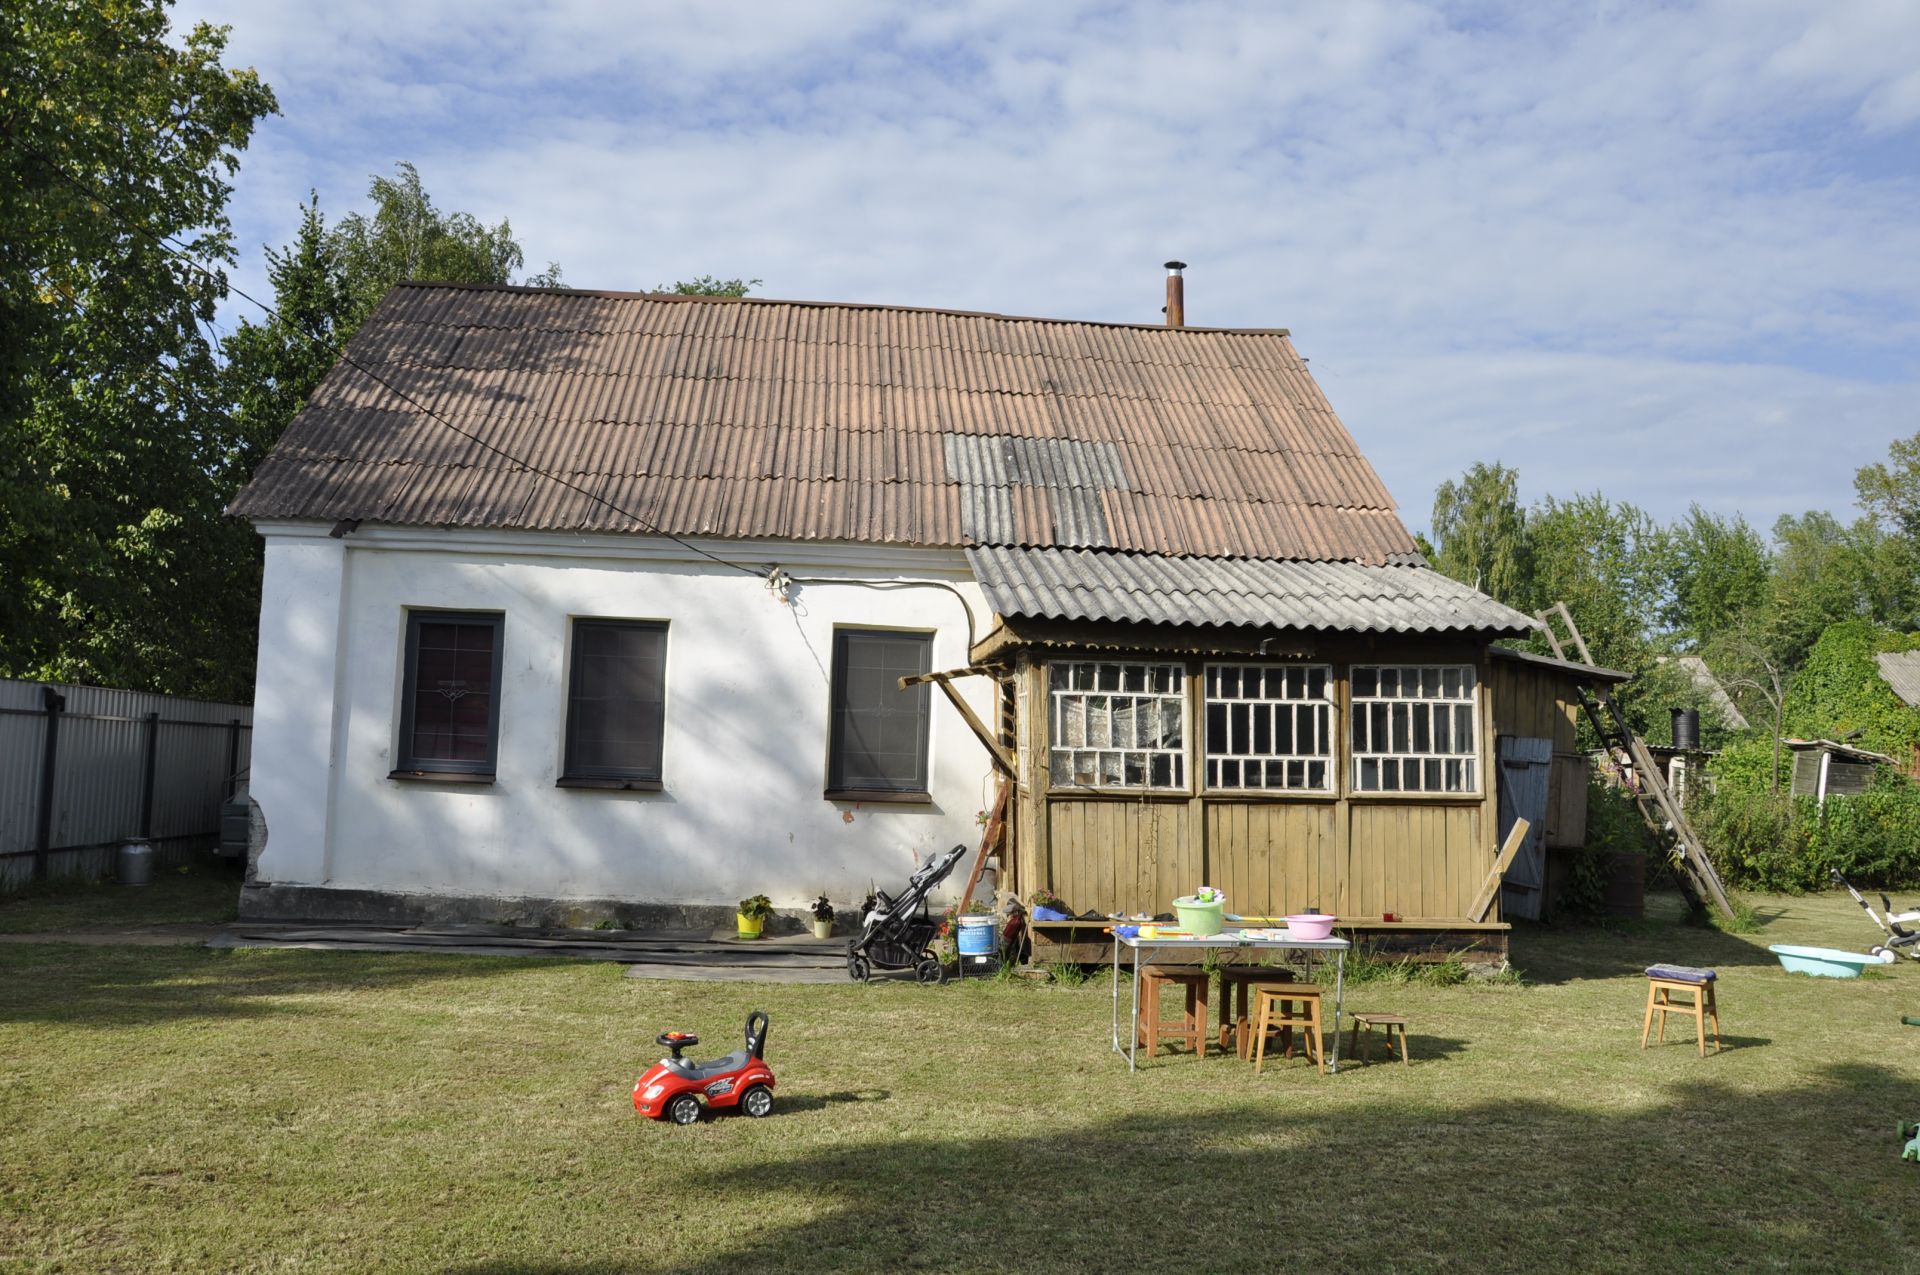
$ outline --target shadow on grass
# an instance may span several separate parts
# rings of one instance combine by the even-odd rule
[[[192,947],[88,947],[80,960],[72,947],[50,944],[0,945],[0,1022],[27,1022],[106,1030],[153,1025],[174,1020],[217,1019],[329,1012],[293,1002],[352,991],[374,994],[416,984],[491,977],[522,968],[550,969],[562,963],[551,958],[450,958],[443,954],[376,954],[207,949]]]
[[[596,1275],[617,1270],[722,1275],[787,1269],[1133,1271],[1170,1262],[1207,1271],[1280,1269],[1493,1271],[1686,1269],[1911,1270],[1920,1221],[1912,1207],[1913,1167],[1898,1162],[1893,1117],[1913,1104],[1908,1078],[1874,1066],[1834,1066],[1804,1088],[1757,1094],[1703,1078],[1670,1084],[1653,1105],[1571,1106],[1522,1100],[1448,1109],[1411,1097],[1307,1108],[1284,1090],[1187,1116],[1135,1113],[1059,1137],[1042,1126],[1028,1135],[950,1142],[931,1135],[866,1142],[715,1170],[690,1165],[685,1190],[763,1200],[792,1221],[760,1224],[746,1216],[732,1233],[678,1246],[673,1261],[556,1263],[535,1253],[449,1267],[460,1275]]]
[[[779,1096],[772,1115],[778,1117],[784,1114],[790,1115],[817,1112],[836,1105],[849,1104],[865,1104],[890,1100],[892,1096],[890,1091],[883,1089],[858,1091],[842,1091],[819,1095]]]
[[[1510,958],[1528,983],[1547,985],[1589,979],[1610,979],[1636,976],[1650,965],[1661,963],[1721,969],[1776,967],[1778,962],[1757,936],[1734,936],[1706,923],[1688,920],[1684,904],[1676,895],[1649,895],[1646,919],[1599,925],[1555,925],[1516,922],[1511,936]]]

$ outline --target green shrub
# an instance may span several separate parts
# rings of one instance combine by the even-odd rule
[[[1656,847],[1631,795],[1592,776],[1588,788],[1586,845],[1566,852],[1564,863],[1568,871],[1555,900],[1556,917],[1577,922],[1605,920],[1608,916],[1607,895],[1614,854],[1650,854]]]
[[[1775,796],[1735,768],[1731,775],[1721,773],[1716,763],[1716,789],[1693,803],[1688,814],[1723,877],[1732,885],[1764,891],[1798,893],[1828,888],[1830,871],[1837,869],[1857,886],[1891,889],[1920,885],[1920,786],[1889,770],[1882,770],[1872,788],[1860,794],[1830,797],[1824,808],[1812,797]]]
[[[1824,631],[1795,677],[1786,703],[1785,722],[1787,732],[1809,738],[1839,738],[1855,730],[1861,731],[1858,746],[1904,759],[1920,741],[1920,715],[1904,705],[1879,673],[1875,653],[1920,649],[1920,636],[1879,629],[1863,619],[1834,624]]]
[[[1815,878],[1808,888],[1825,887],[1829,869],[1837,869],[1857,886],[1893,889],[1920,885],[1920,786],[1889,770],[1882,770],[1873,788],[1860,794],[1829,798],[1823,809],[1812,797],[1795,799],[1795,816],[1805,830],[1809,870]]]

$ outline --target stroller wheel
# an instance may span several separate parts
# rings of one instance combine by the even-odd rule
[[[947,976],[944,964],[937,956],[925,954],[916,966],[916,977],[920,983],[935,985],[944,984]]]
[[[866,957],[854,954],[850,954],[847,962],[849,975],[852,980],[863,983],[870,980],[871,972],[870,963]]]

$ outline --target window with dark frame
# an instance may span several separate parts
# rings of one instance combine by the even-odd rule
[[[1467,794],[1479,792],[1476,669],[1471,665],[1377,665],[1351,668],[1351,743],[1354,791],[1360,792],[1393,792]]]
[[[1054,788],[1082,787],[1177,790],[1186,788],[1187,671],[1183,665],[1112,661],[1059,661],[1049,665],[1052,750],[1050,755],[1051,783]]]
[[[574,622],[568,690],[563,785],[599,786],[609,784],[657,787],[662,779],[662,765],[667,625],[661,622],[580,619]]]
[[[1207,788],[1216,791],[1279,791],[1330,793],[1334,787],[1333,746],[1333,677],[1327,665],[1212,665],[1205,668],[1205,756]]]
[[[919,795],[928,792],[929,687],[924,683],[902,691],[898,678],[931,672],[931,634],[842,629],[834,635],[828,795],[847,793]]]
[[[400,756],[397,772],[491,777],[496,767],[499,711],[498,688],[502,654],[503,614],[409,611],[407,623]]]

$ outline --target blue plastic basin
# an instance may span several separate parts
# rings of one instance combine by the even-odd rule
[[[1771,945],[1768,950],[1776,955],[1786,970],[1822,977],[1846,978],[1857,977],[1865,966],[1880,964],[1876,957],[1835,949],[1790,945]]]

